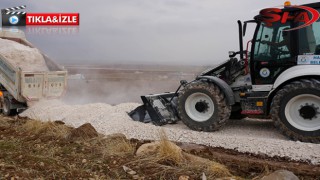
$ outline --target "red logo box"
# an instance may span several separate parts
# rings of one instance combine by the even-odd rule
[[[78,26],[80,23],[80,17],[79,13],[27,13],[26,16],[26,25],[56,25],[73,26],[71,25]]]

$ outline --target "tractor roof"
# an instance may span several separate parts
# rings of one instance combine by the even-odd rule
[[[305,6],[313,8],[320,8],[320,2],[316,2],[314,3],[304,4],[301,6]],[[297,11],[301,11],[301,9],[293,7],[286,7],[281,9],[283,10],[281,11],[288,12]],[[261,15],[258,15],[253,18],[257,21],[259,21],[259,20],[261,17]]]
[[[309,7],[316,8],[320,7],[320,2],[314,2],[316,3],[303,4],[303,6],[308,6]]]

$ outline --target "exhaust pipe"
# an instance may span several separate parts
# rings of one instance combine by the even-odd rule
[[[237,22],[238,22],[239,34],[239,40],[240,54],[240,59],[243,60],[244,58],[244,56],[243,53],[244,55],[243,51],[244,53],[243,46],[243,32],[242,23],[239,19]]]

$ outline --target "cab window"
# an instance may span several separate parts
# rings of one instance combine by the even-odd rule
[[[318,21],[307,27],[303,28],[299,30],[299,54],[303,55],[306,54],[313,54],[320,55],[320,18]],[[298,25],[302,25],[301,23]]]
[[[292,39],[290,32],[287,32],[286,29],[290,29],[290,26],[288,24],[274,23],[272,27],[268,27],[263,23],[262,23],[259,30],[256,38],[254,55],[254,59],[260,61],[265,61],[278,60],[291,58],[292,55],[291,50],[291,37]]]

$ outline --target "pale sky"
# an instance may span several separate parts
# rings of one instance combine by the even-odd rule
[[[260,9],[277,6],[282,4],[286,1],[272,0],[160,0],[78,0],[74,1],[66,0],[1,0],[0,9],[27,4],[26,12],[80,12],[80,18],[79,33],[71,35],[36,34],[37,29],[28,29],[27,38],[40,49],[54,59],[61,63],[76,64],[90,64],[94,63],[113,64],[140,64],[144,63],[151,64],[188,65],[211,65],[226,60],[228,56],[228,51],[235,51],[239,50],[237,20],[250,20],[258,13]],[[303,4],[317,1],[311,0],[294,0],[291,4]]]

